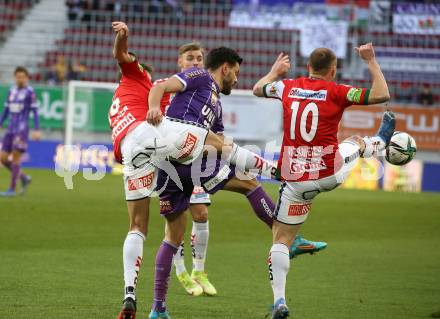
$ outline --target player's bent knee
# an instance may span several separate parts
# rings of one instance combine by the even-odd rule
[[[208,221],[208,210],[207,205],[201,204],[190,205],[190,209],[193,221],[199,223],[204,223]]]
[[[0,162],[4,165],[6,166],[9,162],[8,158],[9,156],[9,154],[1,152],[3,153],[0,156]]]
[[[166,217],[165,240],[171,244],[177,247],[183,242],[186,225],[186,216],[184,211],[180,212],[165,216]]]

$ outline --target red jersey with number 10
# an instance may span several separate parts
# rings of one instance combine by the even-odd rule
[[[276,98],[282,100],[284,129],[283,142],[278,167],[281,172],[282,179],[286,181],[303,181],[320,179],[335,174],[340,168],[343,160],[339,157],[337,134],[340,121],[345,108],[351,105],[368,104],[369,90],[334,83],[319,79],[303,77],[295,79],[287,79],[265,85],[263,90],[266,97]]]
[[[109,120],[112,131],[112,140],[114,148],[114,152],[115,158],[118,162],[122,163],[122,157],[120,149],[120,145],[122,140],[128,132],[134,128],[143,121],[145,121],[148,110],[148,97],[152,84],[150,76],[137,61],[120,64],[122,75],[119,85],[114,94],[112,104],[109,111]]]

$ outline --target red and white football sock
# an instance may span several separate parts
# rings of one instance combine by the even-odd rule
[[[287,274],[288,274],[290,266],[289,250],[287,246],[283,244],[273,244],[273,245],[270,251],[268,263],[269,263],[269,276],[273,292],[274,298],[274,303],[281,298],[285,299],[285,290]]]
[[[250,170],[257,175],[259,175],[273,179],[276,179],[276,175],[277,169],[276,164],[271,162],[252,152],[234,143],[232,146],[232,150],[228,160],[228,162],[236,166],[239,170],[243,172],[247,172]]]
[[[193,253],[193,269],[196,271],[204,271],[205,261],[208,244],[209,238],[209,223],[208,221],[204,223],[193,222],[192,232],[191,237],[191,242]]]
[[[179,275],[185,272],[187,272],[185,265],[184,258],[184,242],[182,242],[179,246],[177,251],[174,257],[173,258],[174,265],[176,269],[176,274]]]
[[[123,250],[124,279],[125,285],[125,294],[124,299],[129,297],[135,300],[136,286],[140,267],[142,263],[143,253],[143,245],[145,238],[144,234],[138,231],[130,231],[127,235],[124,243]]]
[[[362,153],[360,157],[367,158],[374,156],[379,156],[385,149],[386,145],[385,143],[380,137],[376,136],[370,137],[367,136],[362,138],[365,144],[365,149]]]

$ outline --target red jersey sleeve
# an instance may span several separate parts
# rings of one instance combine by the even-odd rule
[[[345,108],[354,105],[368,105],[368,98],[370,93],[369,89],[353,87],[348,85],[336,84],[334,92],[335,92],[337,104]]]

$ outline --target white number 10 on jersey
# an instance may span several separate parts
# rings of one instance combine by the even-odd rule
[[[291,106],[292,112],[290,131],[290,136],[291,140],[295,140],[295,133],[297,118],[300,117],[299,121],[299,126],[301,138],[306,142],[311,142],[314,138],[316,134],[318,126],[318,119],[319,113],[318,106],[313,102],[308,103],[299,115],[300,103],[299,101],[294,101]],[[307,119],[310,113],[312,113],[311,120],[312,120],[310,129],[307,133]]]

